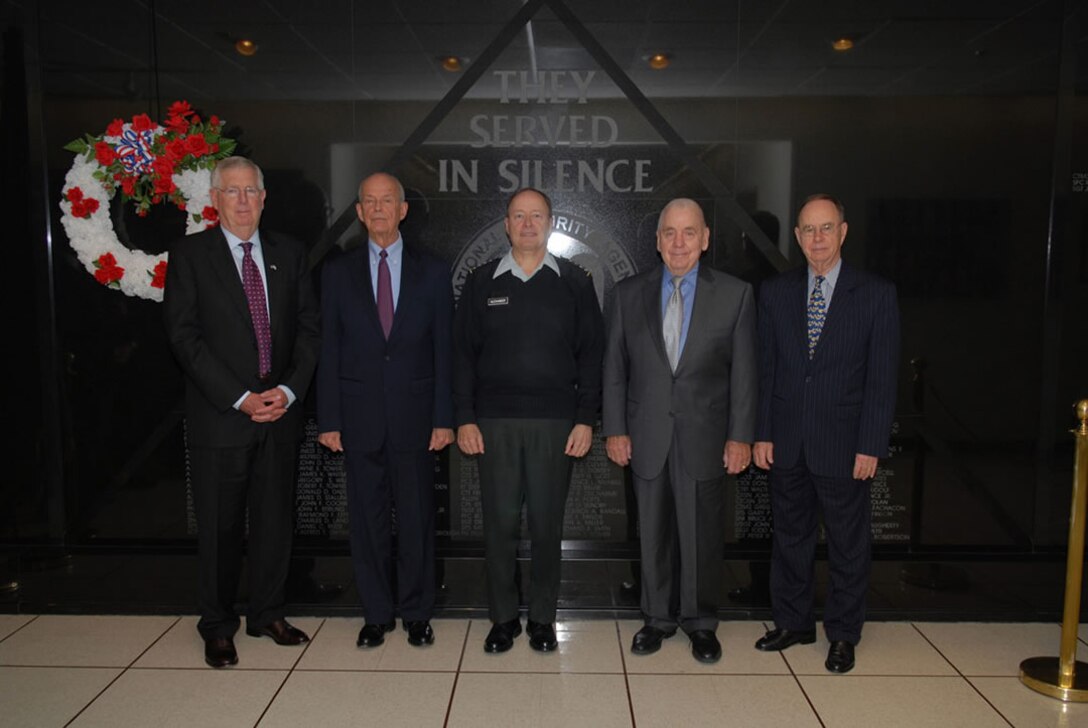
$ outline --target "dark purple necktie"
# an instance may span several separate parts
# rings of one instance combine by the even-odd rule
[[[377,305],[380,322],[386,339],[388,339],[393,323],[394,311],[390,270],[387,261],[387,252],[383,249],[380,253],[380,260],[378,268],[377,297]]]
[[[259,376],[263,378],[269,375],[271,368],[271,340],[270,325],[264,287],[260,274],[251,254],[253,244],[249,241],[240,243],[244,253],[242,264],[242,280],[258,345],[259,365]]]

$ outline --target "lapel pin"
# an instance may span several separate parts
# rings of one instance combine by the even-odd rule
[[[276,265],[272,263],[270,267],[272,271],[277,271],[278,269]]]

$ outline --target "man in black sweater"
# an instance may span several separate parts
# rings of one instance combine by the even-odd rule
[[[563,517],[573,459],[588,453],[600,403],[603,344],[603,321],[592,280],[584,269],[547,251],[551,226],[551,202],[545,194],[532,188],[517,191],[508,204],[505,228],[512,245],[509,253],[472,271],[465,280],[454,324],[454,399],[458,447],[467,455],[478,456],[484,522],[489,613],[493,625],[483,645],[487,652],[506,652],[521,632],[515,571],[522,504],[525,500],[532,547],[528,624],[530,648],[547,652],[557,648],[554,625],[559,586]]]

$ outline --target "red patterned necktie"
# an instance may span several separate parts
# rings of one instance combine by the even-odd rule
[[[380,260],[378,268],[377,297],[377,305],[380,322],[386,339],[388,339],[393,322],[394,312],[390,271],[387,261],[387,252],[383,249],[380,253]]]
[[[270,325],[263,281],[251,253],[253,242],[241,242],[244,253],[242,264],[242,280],[258,345],[259,365],[259,377],[264,378],[268,376],[271,370],[271,340]]]

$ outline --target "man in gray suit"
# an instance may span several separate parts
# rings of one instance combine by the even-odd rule
[[[680,627],[690,636],[693,656],[701,662],[717,662],[722,652],[715,633],[721,574],[724,515],[723,472],[734,475],[748,468],[754,436],[758,379],[756,371],[755,307],[751,285],[699,263],[701,255],[709,246],[709,232],[701,208],[694,200],[679,198],[666,204],[658,221],[657,244],[664,265],[622,282],[614,290],[606,344],[603,395],[603,427],[609,459],[621,466],[631,465],[638,507],[641,538],[643,627],[633,638],[632,653],[651,654]]]

